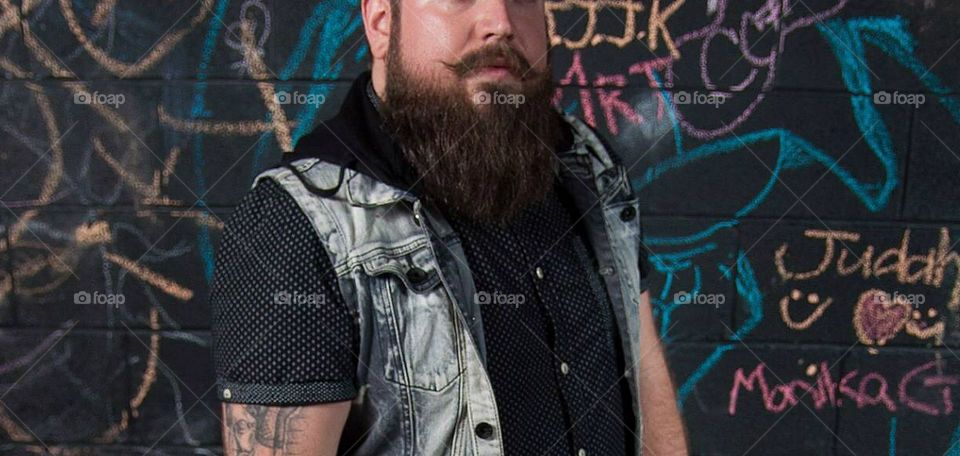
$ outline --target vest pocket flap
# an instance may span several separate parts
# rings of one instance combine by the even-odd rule
[[[440,283],[440,277],[431,260],[429,249],[424,248],[403,254],[392,254],[386,253],[374,255],[362,263],[364,271],[371,276],[378,276],[386,274],[392,275],[401,280],[405,287],[419,294],[431,290]]]

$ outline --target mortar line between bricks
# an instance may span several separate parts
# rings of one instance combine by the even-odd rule
[[[909,119],[906,152],[904,159],[903,176],[899,206],[897,212],[898,219],[908,222],[905,218],[906,205],[909,186],[909,167],[914,147],[914,140],[916,117],[919,112],[915,109],[910,111],[911,114]]]

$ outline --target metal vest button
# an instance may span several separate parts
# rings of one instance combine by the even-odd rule
[[[475,431],[476,435],[481,438],[487,440],[485,439],[490,439],[493,435],[494,431],[493,426],[486,422],[482,422],[476,426]]]

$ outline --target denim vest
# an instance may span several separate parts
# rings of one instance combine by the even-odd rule
[[[283,166],[264,171],[255,181],[269,177],[283,186],[311,221],[334,266],[342,294],[360,327],[357,380],[361,391],[353,402],[340,450],[358,454],[411,455],[503,455],[503,450],[496,402],[486,370],[483,327],[472,276],[458,238],[440,213],[425,206],[412,194],[346,168],[311,158],[290,163],[298,172]],[[568,190],[584,223],[612,304],[624,356],[624,364],[636,421],[634,427],[636,455],[641,453],[641,416],[637,380],[640,355],[639,284],[640,227],[637,202],[624,167],[614,161],[597,136],[579,120],[564,113],[563,118],[574,128],[575,140],[573,149],[559,153],[562,185]],[[310,188],[337,189],[331,196],[319,196]]]

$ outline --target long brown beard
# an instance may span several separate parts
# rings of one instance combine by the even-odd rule
[[[488,104],[478,106],[462,86],[446,87],[436,82],[413,77],[403,68],[397,43],[391,43],[387,63],[386,99],[383,104],[384,119],[388,130],[400,146],[405,157],[417,172],[422,196],[447,214],[481,222],[505,223],[530,205],[543,200],[552,187],[558,164],[555,152],[561,137],[561,118],[551,105],[554,87],[549,66],[542,72],[531,69],[524,59],[505,45],[486,47],[449,66],[461,78],[495,57],[505,57],[515,75],[524,75],[519,91],[494,83],[485,83],[481,89],[486,92]]]

